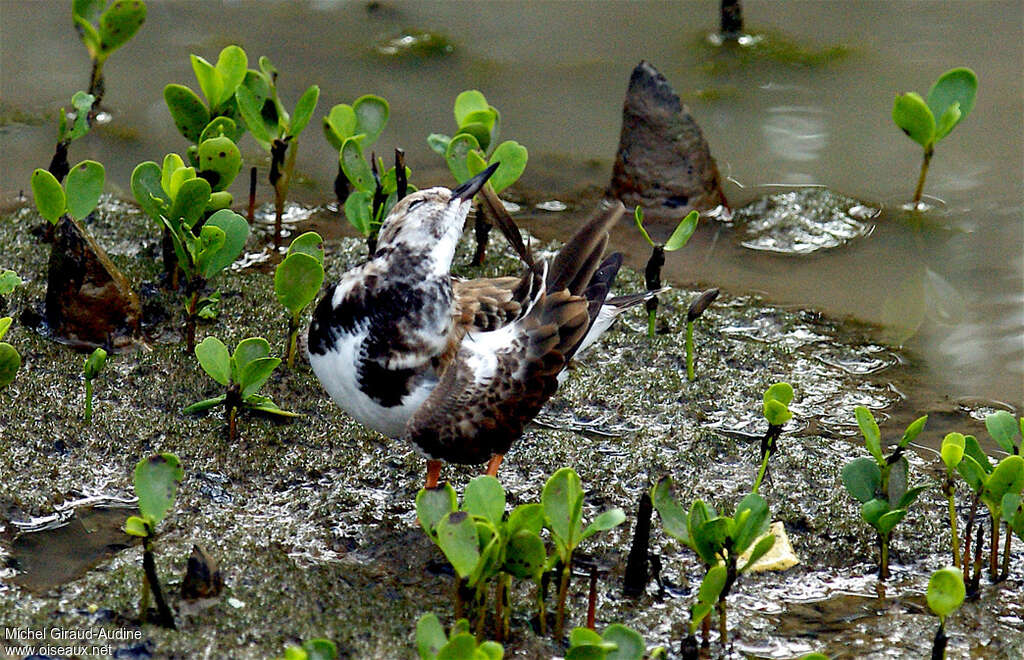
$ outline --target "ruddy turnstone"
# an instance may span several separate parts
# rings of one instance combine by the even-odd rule
[[[496,164],[453,190],[441,186],[412,193],[395,205],[380,229],[376,251],[368,261],[346,272],[317,305],[309,330],[308,352],[313,370],[334,401],[360,423],[390,437],[413,442],[428,458],[427,487],[436,487],[443,461],[466,464],[488,463],[487,474],[496,474],[504,454],[557,388],[569,360],[610,325],[616,313],[646,298],[644,294],[608,300],[608,290],[622,261],[617,253],[602,262],[609,231],[623,213],[622,203],[607,205],[563,246],[550,263],[534,263],[523,276],[461,280],[449,274],[454,253],[473,199],[496,168]]]

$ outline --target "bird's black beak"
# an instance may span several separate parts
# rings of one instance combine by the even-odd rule
[[[451,199],[469,200],[479,191],[500,165],[497,161],[478,174],[456,188],[452,190],[452,195]]]

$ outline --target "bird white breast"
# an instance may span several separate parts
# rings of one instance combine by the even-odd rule
[[[432,390],[435,383],[421,384],[404,397],[399,405],[388,407],[382,406],[360,390],[358,367],[361,360],[362,346],[368,335],[366,328],[356,333],[345,333],[338,337],[331,350],[321,355],[310,353],[309,358],[314,372],[336,404],[347,412],[359,423],[392,438],[400,437],[409,418],[422,404]]]

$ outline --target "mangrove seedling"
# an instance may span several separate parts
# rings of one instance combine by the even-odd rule
[[[1015,454],[1020,455],[1024,454],[1024,446],[1021,442],[1021,436],[1024,436],[1024,417],[1017,419],[1010,413],[1006,411],[998,411],[986,416],[985,425],[989,434],[1004,451],[1011,455]]]
[[[909,464],[903,453],[909,443],[922,432],[928,417],[923,416],[910,423],[893,453],[886,457],[882,451],[881,432],[871,412],[861,405],[855,409],[857,423],[865,439],[865,445],[871,456],[857,458],[848,463],[842,470],[842,478],[844,485],[851,496],[862,504],[861,511],[862,518],[877,532],[880,549],[878,580],[886,580],[890,575],[888,558],[892,532],[896,526],[906,515],[909,507],[926,487],[922,484],[908,489]]]
[[[164,598],[156,570],[154,554],[154,541],[157,527],[173,506],[178,486],[183,478],[183,469],[177,456],[171,453],[159,453],[139,461],[134,472],[134,489],[138,500],[139,516],[129,516],[125,523],[124,530],[127,534],[142,538],[144,549],[143,559],[144,575],[140,608],[140,618],[145,622],[149,608],[149,597],[151,592],[159,613],[156,624],[175,629],[173,615]]]
[[[942,483],[942,489],[947,499],[949,514],[951,534],[951,546],[954,564],[955,568],[961,569],[961,563],[959,549],[959,540],[957,528],[957,517],[955,505],[955,489],[954,478],[955,472],[964,455],[965,447],[965,437],[959,433],[951,432],[943,439],[940,450],[940,456],[947,470]]]
[[[943,660],[946,656],[946,648],[949,639],[945,634],[944,628],[947,617],[958,609],[962,604],[966,595],[966,589],[961,569],[953,567],[945,567],[934,572],[931,576],[927,587],[926,598],[929,608],[940,618],[940,625],[934,638],[931,656],[932,660]]]
[[[106,363],[107,359],[107,352],[102,348],[96,348],[85,361],[83,367],[83,377],[85,385],[85,397],[84,420],[87,424],[91,423],[93,408],[93,380],[99,375]]]
[[[288,368],[293,367],[301,315],[303,310],[314,300],[324,280],[322,238],[316,232],[306,232],[292,241],[285,258],[277,267],[274,278],[275,294],[278,300],[289,312],[288,335],[285,361]]]
[[[687,373],[688,381],[695,381],[694,358],[694,349],[693,334],[695,322],[718,296],[720,292],[716,287],[705,291],[695,298],[688,308],[687,316],[686,339],[686,353]]]
[[[326,639],[318,638],[304,641],[301,646],[295,645],[286,648],[284,656],[277,660],[337,660],[338,656],[337,646],[331,641]]]
[[[63,106],[60,110],[58,121],[57,141],[54,154],[48,167],[48,171],[59,181],[63,181],[70,169],[67,157],[71,142],[83,136],[89,131],[91,111],[96,99],[93,95],[78,90],[71,98],[71,105],[75,113],[70,117]]]
[[[393,206],[408,193],[417,189],[407,183],[411,171],[404,165],[404,152],[400,149],[395,149],[395,166],[380,175],[384,168],[383,161],[371,154],[371,162],[368,166],[362,155],[358,142],[350,138],[343,144],[340,158],[344,174],[356,189],[348,195],[344,205],[344,212],[351,225],[366,239],[369,255],[376,251],[377,236],[381,225]]]
[[[486,612],[486,594],[489,583],[495,582],[495,620],[499,639],[507,638],[511,611],[510,598],[511,577],[532,580],[537,587],[537,601],[543,635],[544,631],[544,610],[541,580],[547,557],[540,531],[543,525],[543,516],[540,503],[520,504],[505,518],[505,492],[496,478],[485,475],[474,478],[467,486],[461,510],[456,510],[456,493],[448,484],[436,489],[421,489],[416,498],[417,516],[425,531],[440,548],[454,568],[459,579],[455,590],[455,617],[463,617],[462,584],[471,592],[476,613],[476,632],[480,635]]]
[[[458,182],[462,183],[490,166],[500,163],[496,171],[484,185],[483,194],[497,195],[517,181],[525,169],[528,158],[528,149],[514,141],[507,141],[497,144],[500,126],[500,114],[478,90],[465,90],[456,97],[453,110],[458,129],[453,136],[434,133],[427,137],[429,147],[444,158],[450,171]],[[475,231],[477,247],[472,263],[476,266],[482,265],[491,225],[479,214],[475,220]]]
[[[340,209],[344,207],[347,197],[352,191],[352,184],[345,170],[345,161],[343,150],[345,142],[352,140],[356,148],[348,157],[352,158],[355,153],[365,162],[363,155],[376,141],[386,125],[389,118],[389,105],[384,98],[374,95],[365,95],[358,98],[350,105],[342,103],[334,105],[323,119],[322,124],[326,139],[339,154],[338,174],[334,182],[334,188]]]
[[[88,93],[94,96],[98,105],[105,91],[103,67],[110,55],[130,40],[145,21],[147,8],[143,0],[117,0],[108,6],[107,0],[72,0],[72,15],[75,27],[90,56],[92,64]]]
[[[1003,518],[1006,522],[1009,529],[1024,542],[1024,499],[1020,494],[1010,493],[1006,493],[1003,497],[1001,505]]]
[[[225,344],[211,335],[194,348],[201,368],[226,390],[224,394],[189,405],[183,410],[186,414],[202,412],[219,405],[223,405],[228,426],[228,440],[233,443],[237,437],[236,415],[241,408],[285,417],[298,417],[298,414],[281,409],[269,398],[258,394],[259,390],[280,363],[280,358],[270,357],[270,345],[264,338],[250,337],[239,342],[233,354],[229,354]]]
[[[259,70],[249,70],[235,93],[240,112],[252,136],[271,157],[269,181],[275,192],[275,213],[274,250],[281,247],[282,217],[289,186],[293,178],[299,136],[313,116],[319,96],[319,86],[311,85],[301,96],[290,116],[279,98],[276,83],[278,72],[265,55],[259,58]]]
[[[661,520],[664,531],[694,551],[708,570],[720,564],[725,567],[725,577],[721,588],[713,587],[716,576],[709,585],[706,596],[718,590],[716,605],[719,615],[719,632],[722,645],[728,645],[727,620],[727,597],[737,578],[749,569],[774,546],[775,538],[774,534],[766,534],[770,521],[770,513],[767,502],[757,493],[748,493],[737,506],[733,517],[719,515],[714,508],[699,500],[694,500],[688,515],[673,495],[673,484],[670,477],[664,477],[652,488],[652,500]],[[749,559],[740,566],[739,559],[749,550]],[[705,617],[707,613],[699,608],[695,613]]]
[[[791,385],[785,381],[771,385],[763,394],[763,414],[768,423],[768,428],[761,442],[761,465],[756,479],[752,489],[752,493],[758,493],[760,484],[767,474],[769,457],[777,451],[777,444],[782,432],[782,428],[792,417],[792,413],[788,407],[794,396],[794,391]]]
[[[690,656],[697,657],[697,650],[696,633],[718,602],[720,598],[728,577],[728,572],[725,564],[719,563],[708,569],[699,587],[696,599],[690,609],[690,620],[687,637],[684,641],[683,648],[691,650]]]
[[[600,514],[584,529],[582,521],[583,492],[579,475],[571,468],[561,468],[548,479],[543,489],[541,499],[545,523],[555,545],[555,551],[547,562],[552,569],[557,563],[561,565],[561,576],[559,585],[555,624],[555,638],[561,640],[564,627],[565,601],[567,596],[573,553],[580,543],[600,531],[609,530],[625,521],[625,513],[619,508],[611,509]]]
[[[924,99],[914,91],[895,96],[892,114],[893,120],[902,131],[924,149],[923,160],[912,204],[916,210],[921,200],[926,176],[936,143],[945,137],[966,117],[974,107],[978,84],[977,77],[971,69],[962,67],[952,69],[942,74],[933,85]]]
[[[635,223],[642,236],[651,247],[652,252],[645,268],[645,282],[649,291],[656,291],[662,288],[661,277],[661,270],[665,262],[665,252],[672,252],[684,247],[693,234],[697,226],[699,214],[696,210],[692,211],[681,220],[665,243],[655,243],[643,225],[643,207],[637,206],[634,212]],[[654,338],[658,301],[657,296],[653,296],[645,302],[648,313],[648,337]],[[688,367],[688,376],[691,371]]]
[[[420,660],[502,660],[504,651],[502,645],[493,641],[479,642],[471,632],[468,620],[460,618],[452,627],[450,636],[445,634],[444,629],[436,615],[427,612],[418,619],[416,629],[416,640],[417,652]]]
[[[977,497],[985,504],[989,511],[992,524],[991,549],[989,568],[990,578],[993,582],[1000,581],[999,558],[999,529],[1003,516],[1003,499],[1008,494],[1020,495],[1024,487],[1024,457],[1015,454],[1005,457],[994,467],[974,436],[965,436],[964,455],[957,466],[957,470]],[[1004,568],[1008,567],[1010,545],[1008,537],[1003,562]],[[970,534],[971,519],[968,520],[967,535]],[[965,547],[964,555],[970,549]],[[961,564],[966,567],[966,560]]]
[[[565,660],[643,660],[646,656],[646,645],[641,634],[624,624],[613,623],[606,627],[603,633],[599,634],[594,630],[584,627],[574,628],[570,633],[570,647],[565,656]],[[664,650],[660,647],[650,654],[652,658],[664,658]]]
[[[96,208],[103,190],[105,179],[105,171],[103,165],[95,161],[85,160],[77,164],[68,172],[66,181],[63,186],[57,178],[47,170],[39,169],[34,170],[31,180],[31,186],[36,207],[40,214],[54,226],[65,213],[80,222]]]
[[[190,61],[201,90],[206,99],[205,103],[191,88],[178,84],[167,84],[163,93],[165,102],[179,132],[193,144],[188,154],[193,166],[199,166],[196,146],[202,143],[203,133],[212,126],[217,126],[220,134],[237,143],[246,129],[240,115],[235,95],[247,74],[248,59],[244,50],[236,45],[229,45],[221,50],[215,65],[200,56],[191,53]]]
[[[0,342],[0,391],[13,381],[21,365],[21,357],[17,350],[10,344],[6,342]],[[11,317],[4,317],[0,319],[0,340],[4,337],[12,323]]]
[[[2,270],[0,273],[0,313],[3,313],[6,309],[7,304],[6,297],[10,295],[16,288],[22,284],[21,278],[12,270]]]

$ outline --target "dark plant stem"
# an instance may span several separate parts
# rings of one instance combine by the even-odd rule
[[[344,171],[339,161],[338,173],[334,180],[333,187],[337,200],[339,208],[339,212],[344,213],[344,205],[352,189],[351,184],[344,172]]]
[[[250,225],[253,224],[255,217],[256,195],[257,179],[257,169],[254,165],[250,170],[248,207],[247,210],[247,219]]]
[[[727,597],[739,574],[737,568],[737,558],[731,551],[726,562],[727,571],[724,583],[716,604],[719,614],[719,626],[720,642],[725,650],[728,646],[727,611]]]
[[[464,583],[463,578],[456,577],[454,592],[454,603],[455,619],[458,620],[464,618],[464,612],[465,608],[462,591]]]
[[[66,140],[60,140],[56,145],[54,154],[48,167],[48,171],[61,183],[70,171],[70,165],[68,159],[68,152],[70,141]]]
[[[653,247],[651,255],[645,267],[645,282],[648,290],[656,290],[661,288],[661,270],[665,262],[665,254],[663,245],[657,245]],[[658,300],[657,296],[652,296],[645,304],[648,315],[648,337],[653,339],[655,332],[656,315],[658,306]]]
[[[152,593],[157,609],[159,618],[155,623],[169,629],[176,629],[172,612],[164,599],[156,570],[151,537],[147,535],[144,539],[144,549],[143,558],[144,578]]]
[[[483,265],[485,259],[491,225],[479,215],[474,220],[474,232],[476,240],[476,248],[471,265],[475,266],[479,266]]]
[[[720,24],[721,36],[725,39],[734,40],[738,38],[742,32],[743,28],[742,8],[739,0],[722,0],[720,7]]]
[[[589,577],[588,604],[586,623],[586,627],[594,631],[595,629],[597,594],[597,568],[595,564],[591,569]]]
[[[762,460],[758,475],[752,489],[752,493],[758,493],[759,488],[764,478],[770,479],[768,472],[768,465],[770,457],[777,450],[777,442],[781,434],[782,426],[770,424],[768,429],[762,439],[761,444],[761,452]]]
[[[998,580],[999,563],[998,561],[999,555],[1000,521],[996,516],[991,516],[991,546],[989,572],[991,581],[996,583]]]
[[[94,112],[100,107],[103,96],[105,92],[105,83],[102,70],[104,64],[97,59],[93,59],[92,64],[88,94],[92,95],[95,99],[92,106],[93,109],[90,114]]]
[[[271,164],[269,172],[269,181],[275,192],[275,208],[274,247],[275,251],[279,249],[281,245],[282,219],[288,184],[288,178],[287,167],[285,163],[290,139],[275,139],[271,145]]]
[[[693,335],[694,325],[694,321],[688,321],[686,327],[685,349],[686,353],[687,379],[691,382],[695,380],[695,375],[693,358],[694,352]]]
[[[878,578],[881,581],[887,580],[890,576],[889,565],[889,537],[885,535],[879,534],[880,552],[880,556]]]
[[[966,574],[968,572],[971,547],[971,535],[976,514],[980,500],[980,493],[975,493],[970,510],[964,534],[964,545],[961,564]],[[965,579],[968,577],[965,574]]]
[[[192,292],[187,310],[185,328],[187,352],[192,355],[195,348],[196,326],[198,317],[197,312],[198,302],[200,294],[199,288],[195,288]]]
[[[563,635],[564,625],[565,604],[569,584],[571,569],[572,558],[571,554],[568,560],[563,567],[558,592],[558,601],[556,610],[555,633],[556,639],[561,640]]]
[[[499,577],[496,584],[495,597],[496,633],[497,641],[502,642],[509,637],[510,631],[510,619],[511,613],[510,594],[511,576],[506,573],[502,573]]]
[[[930,162],[934,152],[934,147],[931,145],[925,148],[922,164],[918,181],[913,200],[913,204],[916,209],[921,200],[923,193],[923,189]]]
[[[959,540],[957,530],[957,517],[955,505],[955,488],[953,482],[952,471],[948,471],[943,483],[943,489],[948,501],[949,516],[951,529],[951,543],[954,566],[961,569],[961,561],[959,551]]]
[[[539,579],[536,583],[536,599],[538,614],[540,634],[543,638],[547,633],[546,617],[547,619],[545,603],[543,579]]]
[[[643,594],[649,580],[648,561],[651,522],[653,507],[649,493],[645,491],[640,496],[637,509],[637,521],[625,571],[623,593],[626,597],[637,598]]]
[[[696,637],[692,634],[691,634],[684,637],[681,643],[680,652],[682,660],[699,660],[699,650]]]
[[[242,404],[241,391],[237,383],[232,383],[227,390],[224,403],[226,416],[228,424],[228,441],[232,444],[237,440],[237,413]]]
[[[1006,523],[1004,549],[1001,568],[997,582],[1005,581],[1008,577],[1010,556],[1012,541],[1012,533],[1008,522]]]
[[[396,186],[396,201],[399,201],[407,195],[408,187],[408,183],[406,174],[405,157],[404,150],[397,148],[395,150]]]
[[[933,642],[930,659],[933,660],[945,660],[946,656],[946,647],[949,639],[944,632],[944,622],[940,621],[940,625],[933,640]]]
[[[983,525],[979,524],[976,537],[975,544],[973,562],[973,574],[966,586],[966,592],[974,596],[978,593],[983,564],[983,555],[982,551],[983,541]]]

